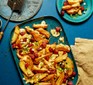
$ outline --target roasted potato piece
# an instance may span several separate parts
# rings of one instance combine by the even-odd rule
[[[41,60],[46,56],[42,55],[41,57],[35,58],[35,63],[38,64],[40,60]]]
[[[45,54],[44,58],[48,60],[49,60],[49,59],[52,55],[52,53],[49,53]]]
[[[32,31],[30,32],[32,36],[33,36],[36,41],[39,41],[44,39],[42,35],[37,31]]]
[[[82,0],[67,0],[66,4],[67,2],[67,5],[64,5],[62,8],[62,10],[64,10],[69,14],[73,14],[71,15],[76,14],[82,15],[82,12],[81,14],[82,11],[79,11],[81,6],[80,4],[84,1]],[[79,12],[79,13],[78,14],[78,12]]]
[[[43,37],[38,31],[34,30],[31,28],[27,26],[25,27],[27,31],[27,32],[31,34],[36,41],[39,41],[45,39]]]
[[[36,85],[53,85],[51,83],[47,82],[40,82],[42,83],[33,84]]]
[[[49,62],[54,62],[54,61],[58,56],[58,54],[51,54],[53,55],[49,58]]]
[[[69,69],[67,69],[68,76],[71,76],[74,69],[74,65],[72,61],[69,57],[67,57],[65,67]]]
[[[21,59],[27,55],[20,55],[20,49],[17,49],[17,55],[19,59]]]
[[[73,7],[70,5],[65,5],[67,6],[63,6],[62,9],[65,10],[71,9]]]
[[[66,13],[70,14],[74,14],[78,13],[79,9],[75,8],[77,9],[74,8],[72,8],[66,11],[68,12]]]
[[[46,72],[48,69],[44,68],[38,68],[38,67],[34,65],[33,68],[34,73],[35,72],[42,73]]]
[[[55,74],[51,74],[47,76],[40,81],[47,81],[52,79],[52,77],[53,79]]]
[[[48,75],[47,73],[42,73],[44,74],[40,73],[35,74],[33,77],[27,78],[29,77],[24,76],[26,81],[26,83],[31,83],[32,84],[37,83],[42,79]]]
[[[80,5],[80,3],[78,2],[70,5],[66,5],[61,8],[64,10],[68,10],[72,9],[76,7],[79,7]]]
[[[64,60],[66,60],[66,59],[68,56],[67,52],[66,54],[62,55],[60,55],[56,58],[54,62],[56,63],[60,62]]]
[[[33,68],[33,64],[32,59],[27,55],[23,55],[25,56],[21,59],[20,60],[19,65],[22,70],[25,74],[26,75],[29,77],[33,76],[34,75],[32,71],[30,70]]]
[[[19,35],[19,36],[15,43],[16,44],[16,48],[20,48],[24,47],[29,43],[31,38],[32,38],[32,36],[27,34],[22,35],[24,36]],[[24,44],[24,42],[25,42],[25,43]]]
[[[41,24],[33,24],[33,28],[37,28],[35,29],[40,28],[44,28],[44,29],[48,27],[48,26],[45,21],[42,21]]]
[[[45,47],[45,52],[48,53],[50,52],[49,49],[50,48],[54,50],[56,47],[56,43],[52,43],[54,44],[47,44],[46,49]]]
[[[72,7],[80,7],[80,3],[79,2],[74,4],[73,3]]]
[[[40,28],[36,30],[47,37],[45,38],[49,38],[50,37],[50,33],[42,28]]]
[[[33,28],[45,28],[43,29],[47,28],[47,24],[33,24]]]
[[[31,70],[33,67],[33,62],[29,55],[25,55],[24,58],[23,58],[19,60],[23,60],[30,65],[28,66]]]
[[[42,47],[44,49],[49,42],[49,40],[45,38],[45,39],[38,41],[39,45],[38,50],[37,48],[38,51],[42,50]],[[40,50],[40,48],[41,48],[41,49]]]
[[[84,1],[82,0],[68,0],[68,3],[72,5],[73,4],[78,3],[82,3]]]
[[[81,3],[85,0],[79,0],[80,4]]]
[[[20,31],[20,30],[19,26],[16,26],[14,32],[11,43],[17,42],[16,41],[19,35]]]
[[[63,82],[64,76],[64,72],[62,72],[56,82],[56,85],[61,85]]]
[[[42,50],[38,52],[38,56],[40,57],[45,54],[45,49],[42,49]]]
[[[54,68],[54,66],[49,62],[45,59],[43,57],[43,60],[45,64],[46,65],[48,66],[46,67],[50,67]]]
[[[20,59],[19,65],[24,74],[28,77],[32,77],[34,75],[30,68],[28,66],[27,69],[25,65],[26,65],[25,61],[21,60]]]
[[[56,44],[56,49],[59,51],[64,51],[69,52],[70,51],[70,47],[68,45],[58,44],[57,46]]]
[[[54,85],[56,85],[56,83],[53,77],[51,80],[51,84]]]
[[[34,75],[31,79],[32,79],[34,83],[38,83],[38,81],[42,80],[44,78],[49,74],[46,73],[38,73]]]
[[[35,59],[35,62],[38,62],[42,59],[48,57],[48,58],[53,54],[51,53],[47,53],[49,54],[42,55],[42,56]]]
[[[78,13],[80,15],[82,15],[82,10],[79,10]]]
[[[28,26],[25,26],[27,32],[30,33],[33,31],[34,31],[34,29]]]

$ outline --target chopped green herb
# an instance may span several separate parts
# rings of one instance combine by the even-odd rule
[[[59,67],[60,68],[56,68],[60,71],[63,71],[63,69]]]

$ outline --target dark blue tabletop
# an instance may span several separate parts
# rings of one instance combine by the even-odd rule
[[[67,36],[68,40],[70,44],[74,44],[74,41],[76,37],[86,38],[91,39],[93,39],[93,15],[86,21],[82,23],[78,24],[73,24],[63,20],[63,19],[60,18],[56,9],[56,0],[43,0],[43,4],[42,4],[41,8],[37,14],[32,18],[30,19],[37,18],[43,16],[53,16],[57,18],[61,23],[63,26]],[[18,72],[14,61],[13,58],[12,54],[10,50],[9,41],[11,32],[13,28],[16,24],[19,24],[14,22],[9,22],[9,23],[4,33],[4,36],[1,43],[0,44],[0,85],[22,85],[22,83]],[[6,20],[1,17],[0,18],[1,19],[3,24],[2,23],[2,28],[3,28],[6,22]]]

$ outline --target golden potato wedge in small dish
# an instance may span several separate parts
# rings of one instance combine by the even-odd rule
[[[82,13],[84,10],[84,6],[83,6],[80,4],[84,1],[82,0],[68,0],[66,1],[65,1],[62,7],[62,10],[60,11],[64,12],[64,11],[69,14],[72,15],[79,14],[77,15],[82,15]],[[82,8],[81,9],[81,7],[82,7]]]

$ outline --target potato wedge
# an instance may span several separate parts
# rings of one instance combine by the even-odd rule
[[[45,28],[43,29],[47,28],[47,24],[33,24],[33,28]]]
[[[76,8],[72,8],[66,11],[68,12],[66,13],[70,14],[74,14],[78,13],[79,9],[80,8],[74,9]]]
[[[44,40],[43,39],[43,38],[41,34],[37,31],[33,29],[28,26],[24,27],[26,28],[26,31],[32,35],[36,41]]]
[[[76,7],[80,7],[80,3],[79,2],[74,4],[71,6],[75,8]]]
[[[20,60],[19,65],[24,74],[28,77],[32,77],[34,75],[30,68],[26,68],[25,65],[26,64],[25,61]]]
[[[33,28],[37,29],[40,28],[46,29],[48,26],[45,21],[42,21],[41,24],[33,24]]]
[[[47,44],[46,49],[45,47],[45,52],[48,53],[50,53],[49,48],[52,48],[54,50],[56,47],[56,43],[52,43],[54,44]]]
[[[42,49],[42,50],[38,52],[38,56],[40,57],[45,54],[45,49]]]
[[[55,74],[51,74],[47,76],[40,81],[47,81],[52,79],[52,77],[53,79]]]
[[[70,5],[65,5],[67,6],[63,6],[62,9],[65,10],[71,9],[73,7]]]
[[[39,63],[40,61],[41,60],[46,56],[42,55],[41,57],[35,58],[35,63]]]
[[[69,69],[67,69],[68,76],[71,76],[74,69],[74,65],[72,61],[69,57],[67,57],[65,67]]]
[[[54,61],[55,63],[62,62],[60,61],[66,60],[66,59],[68,56],[67,52],[66,54],[62,55],[59,55]]]
[[[37,83],[42,79],[48,75],[47,73],[39,73],[35,74],[31,79],[30,77],[29,82],[31,82],[32,85],[32,82],[35,83]]]
[[[37,31],[42,34],[46,36],[46,38],[49,38],[50,37],[50,33],[42,28],[38,28]]]
[[[36,84],[37,83],[42,79],[48,75],[47,73],[42,73],[44,74],[40,73],[38,73],[29,78],[28,77],[24,75],[24,77],[26,81],[26,83]]]
[[[43,57],[43,60],[46,66],[47,65],[48,67],[52,67],[53,69],[53,65],[45,59]]]
[[[39,41],[44,39],[42,35],[37,31],[31,31],[31,35],[33,36],[36,41]]]
[[[68,45],[58,44],[57,46],[56,44],[56,49],[59,51],[64,51],[69,52],[70,51],[70,47]]]
[[[53,85],[51,83],[47,82],[40,82],[42,83],[33,84],[36,85]]]
[[[71,5],[79,2],[79,0],[68,0],[68,3]]]
[[[56,85],[61,85],[63,81],[64,77],[64,73],[62,72],[56,82]]]
[[[56,85],[56,83],[53,77],[51,80],[51,84],[54,85]]]
[[[84,1],[82,0],[68,0],[68,3],[71,5],[77,3],[82,3]]]
[[[47,57],[47,58],[51,57],[52,53],[47,53],[49,54],[42,55],[41,57],[35,58],[35,62],[37,62],[37,63],[42,59]]]
[[[46,68],[38,68],[38,67],[34,65],[33,68],[34,73],[35,72],[42,73],[46,72],[48,69]]]
[[[17,39],[20,32],[20,30],[19,26],[16,26],[14,30],[14,32],[11,42],[12,43],[16,42]]]
[[[35,30],[29,26],[26,26],[25,28],[28,33],[30,33]]]

